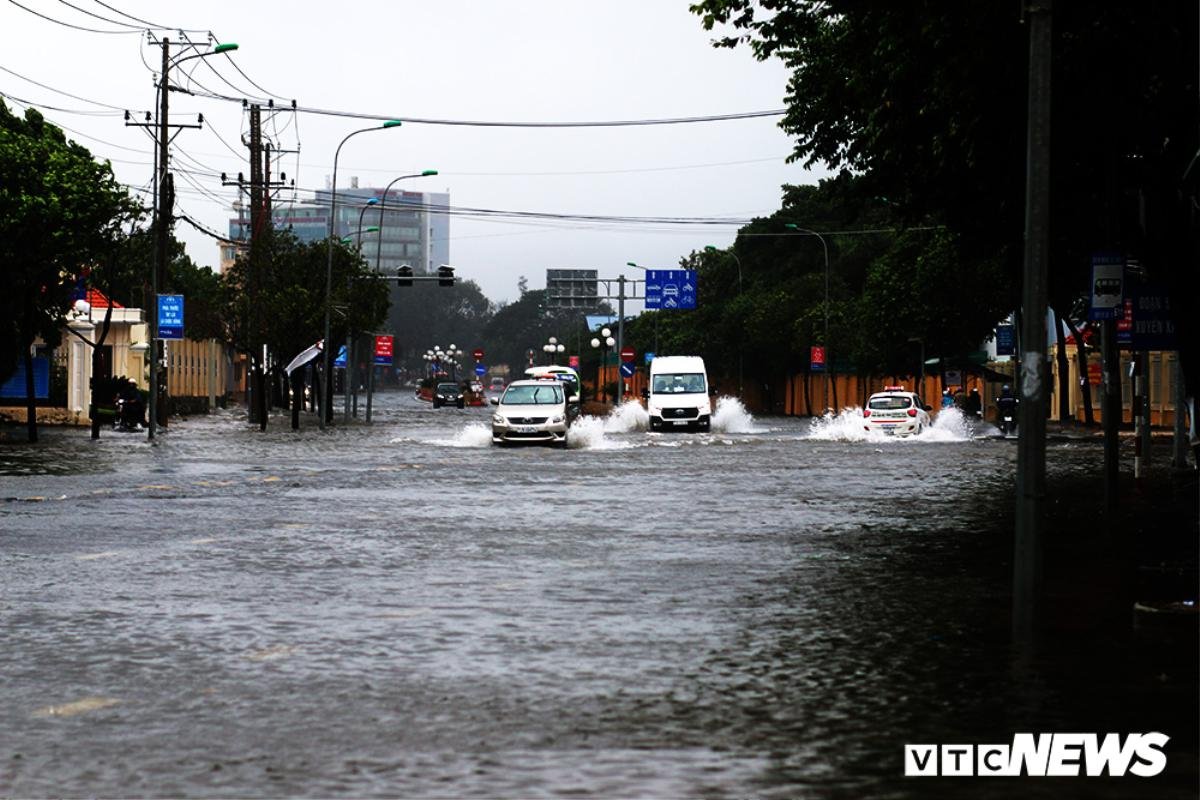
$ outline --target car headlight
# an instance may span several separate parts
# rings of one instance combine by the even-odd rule
[[[551,423],[554,424],[562,423],[565,418],[563,415],[557,415],[551,419]]]
[[[505,425],[506,421],[504,417],[498,414],[494,414],[492,418],[493,423],[497,425]]]

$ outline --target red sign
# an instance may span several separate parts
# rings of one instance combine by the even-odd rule
[[[484,352],[481,348],[476,348],[473,352],[473,356],[475,360],[482,360],[484,357]]]
[[[824,371],[826,361],[825,354],[825,348],[822,346],[812,346],[810,350],[810,367],[812,371]]]
[[[568,366],[575,369],[579,368],[579,355],[573,355],[568,357]]]
[[[378,365],[391,365],[393,362],[393,337],[389,335],[381,335],[375,337],[374,352],[374,363]]]
[[[1098,386],[1102,384],[1102,364],[1098,361],[1088,362],[1088,381],[1089,385]]]
[[[635,352],[632,347],[626,346],[621,349],[620,354],[621,360],[624,362],[632,362],[635,358]]]

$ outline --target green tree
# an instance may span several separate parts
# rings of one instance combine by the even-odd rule
[[[108,162],[97,162],[85,148],[67,140],[60,129],[47,123],[38,111],[28,108],[23,118],[14,116],[0,100],[0,269],[8,286],[0,299],[0,381],[11,375],[20,356],[25,358],[28,380],[28,429],[31,442],[37,439],[30,347],[39,336],[51,347],[59,344],[63,320],[82,267],[109,261],[125,224],[138,216],[141,210],[114,178]]]
[[[968,270],[978,261],[1001,260],[1007,279],[991,295],[1019,284],[1023,247],[1029,31],[1011,3],[863,2],[848,0],[702,0],[691,6],[706,28],[729,25],[733,32],[716,40],[718,47],[747,43],[759,59],[779,57],[792,71],[783,128],[795,137],[794,159],[854,170],[876,195],[888,198],[902,221],[937,220],[960,236],[956,246]],[[1189,166],[1197,150],[1200,114],[1195,67],[1197,11],[1195,4],[1095,4],[1075,1],[1053,4],[1053,85],[1050,302],[1066,310],[1086,288],[1091,252],[1110,249],[1139,257],[1153,279],[1170,283],[1181,333],[1184,367],[1195,363],[1197,295],[1191,285],[1197,224],[1189,209],[1196,200],[1200,171]]]

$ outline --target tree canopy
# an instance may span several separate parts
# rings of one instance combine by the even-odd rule
[[[85,148],[66,139],[62,131],[49,123],[34,109],[27,109],[23,117],[16,117],[0,100],[0,269],[8,288],[0,297],[0,381],[12,373],[18,358],[39,336],[51,346],[60,342],[60,326],[83,268],[110,261],[124,236],[123,229],[140,215],[141,209],[115,180],[108,162],[97,162]]]

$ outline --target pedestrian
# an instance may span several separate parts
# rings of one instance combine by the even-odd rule
[[[942,392],[941,405],[941,409],[952,408],[955,404],[954,396],[949,388],[947,388]]]

